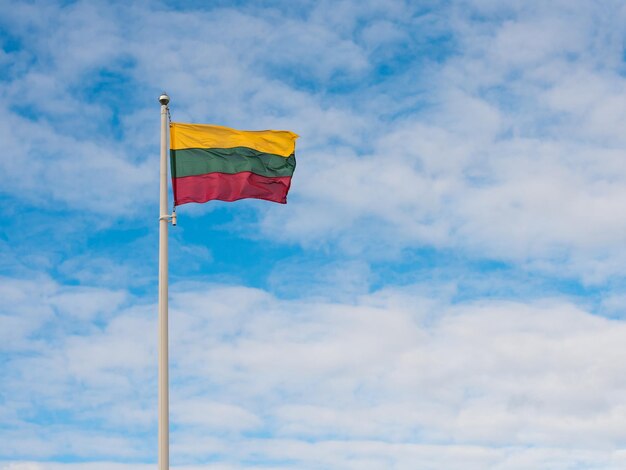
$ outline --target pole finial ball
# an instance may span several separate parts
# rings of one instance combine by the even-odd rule
[[[161,105],[166,105],[169,103],[170,99],[168,95],[164,92],[160,95],[159,99],[159,103],[160,101]]]

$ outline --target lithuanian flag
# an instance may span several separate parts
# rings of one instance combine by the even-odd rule
[[[295,157],[295,142],[299,135],[288,131],[267,130],[263,131],[242,131],[220,126],[177,123],[170,123],[171,169],[175,206],[191,202],[205,202],[212,200],[233,201],[245,198],[263,199],[284,204],[296,164]]]

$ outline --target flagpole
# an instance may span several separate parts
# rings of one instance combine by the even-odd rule
[[[169,392],[168,369],[168,225],[172,216],[167,214],[168,205],[167,186],[167,120],[169,96],[164,93],[158,98],[161,105],[160,175],[160,206],[159,229],[159,267],[158,332],[159,338],[158,361],[158,470],[169,470]]]

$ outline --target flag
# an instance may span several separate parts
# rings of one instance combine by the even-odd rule
[[[259,131],[242,131],[220,126],[178,123],[172,122],[170,126],[171,170],[175,206],[191,202],[203,203],[212,200],[233,201],[246,198],[262,199],[285,204],[293,173],[296,165],[295,156],[295,142],[299,135],[292,132],[271,130]]]

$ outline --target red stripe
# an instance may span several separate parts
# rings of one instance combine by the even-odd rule
[[[173,179],[175,205],[179,205],[192,202],[202,203],[212,200],[233,201],[246,198],[262,199],[285,204],[286,198],[291,182],[291,177],[267,177],[258,175],[251,172],[240,172],[235,174],[217,173],[182,177]]]

